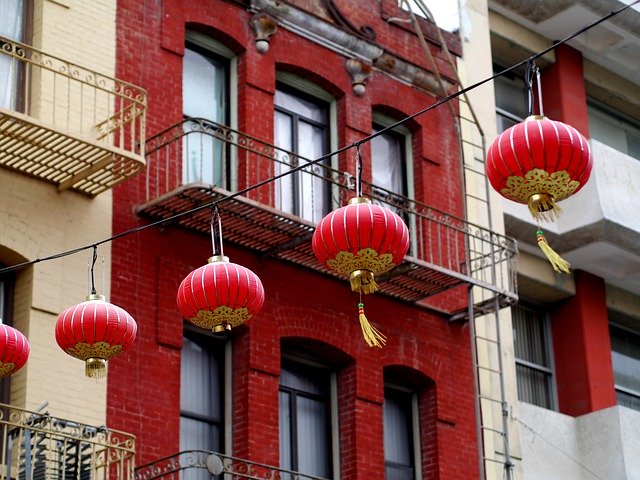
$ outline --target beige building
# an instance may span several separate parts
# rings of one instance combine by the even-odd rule
[[[144,137],[145,92],[114,78],[115,64],[115,2],[87,0],[0,0],[0,167],[0,264],[2,268],[28,262],[27,266],[0,275],[0,311],[3,323],[12,325],[28,336],[32,352],[26,366],[6,383],[3,401],[32,411],[38,407],[53,415],[97,425],[105,424],[106,414],[106,382],[97,382],[84,376],[84,363],[67,355],[55,344],[54,327],[57,317],[65,308],[84,301],[89,291],[87,268],[91,249],[61,259],[39,263],[39,259],[99,241],[110,236],[112,228],[110,187],[140,170],[145,163],[137,141]],[[109,243],[99,246],[95,269],[96,289],[108,297],[110,248]]]

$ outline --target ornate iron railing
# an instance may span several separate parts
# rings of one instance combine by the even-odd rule
[[[260,187],[247,192],[243,195],[257,204],[272,207],[312,227],[330,210],[346,204],[349,198],[355,196],[355,176],[332,167],[329,162],[313,164],[307,159],[252,136],[208,120],[192,118],[183,121],[147,139],[147,205],[171,196],[173,192],[185,185],[193,185],[201,189],[216,187],[232,192],[263,183]],[[402,217],[410,228],[412,242],[409,254],[411,258],[430,265],[447,276],[473,282],[489,289],[515,298],[515,266],[516,244],[512,239],[371,183],[363,181],[363,194],[374,202],[392,209]],[[309,164],[300,171],[271,182],[271,178],[303,164]],[[160,207],[156,209],[168,212],[170,208]]]
[[[207,480],[211,478],[225,480],[249,479],[254,480],[326,480],[322,478],[243,459],[237,458],[219,453],[200,450],[189,450],[180,452],[145,465],[137,467],[135,471],[135,480]]]
[[[0,147],[1,165],[16,169],[33,176],[38,176],[59,184],[64,188],[78,188],[78,174],[86,176],[93,175],[93,183],[108,187],[139,171],[144,165],[147,94],[143,89],[127,82],[107,76],[11,39],[0,37]],[[93,195],[105,188],[83,186],[78,189]],[[110,148],[112,156],[94,149],[100,146]],[[107,175],[102,171],[107,163],[115,163]],[[72,139],[84,139],[85,145],[74,143]],[[26,143],[32,150],[20,145],[18,141]]]
[[[0,480],[133,480],[135,464],[135,438],[128,434],[103,427],[96,427],[53,417],[45,413],[32,412],[8,405],[0,404],[0,437],[2,446],[1,455]]]

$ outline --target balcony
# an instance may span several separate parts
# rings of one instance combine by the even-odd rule
[[[191,450],[177,453],[148,464],[137,467],[135,473],[135,480],[207,480],[211,478],[236,479],[269,480],[326,480],[322,478],[245,460],[214,452],[199,450]]]
[[[22,479],[35,480],[71,479],[82,480],[133,480],[135,463],[135,438],[128,434],[101,427],[95,427],[53,417],[48,414],[29,411],[7,405],[0,404],[0,427],[2,463],[0,473],[0,480]]]
[[[585,270],[605,279],[608,283],[640,295],[640,226],[640,217],[635,206],[640,205],[640,192],[632,179],[640,178],[640,161],[616,150],[594,139],[590,139],[594,165],[590,180],[577,194],[560,203],[563,212],[558,221],[542,225],[552,246],[577,269]],[[537,246],[533,247],[536,227],[526,206],[504,201],[506,232],[520,241],[520,248],[538,255]]]
[[[309,160],[228,127],[201,119],[187,119],[147,139],[146,202],[137,209],[140,215],[155,220],[174,218],[173,223],[209,235],[211,214],[207,208],[185,216],[190,209],[217,202],[221,213],[225,240],[252,249],[260,254],[286,260],[331,275],[316,259],[311,248],[311,237],[317,222],[329,211],[347,203],[355,194],[355,177],[328,164],[310,165],[296,173],[271,182],[267,180]],[[370,183],[363,182],[363,195],[397,212],[409,226],[412,241],[409,253],[403,263],[378,279],[381,293],[412,303],[422,303],[442,310],[448,302],[437,301],[437,295],[455,287],[467,284],[476,285],[493,292],[503,305],[517,300],[514,277],[516,246],[512,240],[411,199],[400,196]],[[259,183],[260,187],[239,195],[233,193]],[[463,304],[445,312],[452,315],[465,308]]]
[[[0,36],[0,162],[0,166],[56,184],[59,190],[72,189],[92,197],[142,170],[145,164],[144,158],[146,103],[146,93],[143,89],[74,64],[21,43]]]

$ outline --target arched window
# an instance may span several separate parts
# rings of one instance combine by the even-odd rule
[[[423,439],[428,439],[435,442],[435,417],[433,413],[435,404],[435,390],[433,382],[425,376],[410,368],[399,366],[389,366],[384,368],[384,392],[383,415],[385,473],[385,480],[418,480],[423,478],[422,465],[423,451],[431,450],[427,445],[423,445]]]
[[[332,119],[331,97],[319,87],[292,76],[280,74],[276,88],[274,122],[274,142],[278,148],[284,151],[278,152],[275,170],[276,175],[283,173],[299,165],[321,157],[330,151],[330,142]],[[320,221],[330,210],[330,184],[325,178],[328,172],[321,165],[329,165],[330,161],[326,160],[320,164],[284,177],[276,183],[276,208],[316,223]]]
[[[181,357],[180,396],[180,450],[204,450],[224,453],[226,432],[225,425],[225,404],[226,384],[229,380],[230,374],[226,366],[231,364],[226,361],[229,355],[227,351],[230,347],[224,339],[206,332],[185,327]],[[193,469],[182,473],[184,480],[207,480],[211,476],[204,470]]]
[[[187,32],[186,39],[185,54],[183,60],[183,113],[185,118],[198,119],[192,124],[186,123],[187,133],[183,139],[183,183],[202,183],[229,188],[231,166],[227,145],[211,134],[221,126],[231,126],[235,100],[235,66],[235,58],[233,52],[205,35],[195,32]]]

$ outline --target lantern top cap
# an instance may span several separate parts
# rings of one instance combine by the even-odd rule
[[[217,263],[221,262],[225,263],[229,263],[229,257],[222,255],[214,255],[207,260],[207,263],[211,264],[212,263]]]
[[[349,205],[360,204],[364,204],[371,203],[371,200],[367,198],[363,197],[353,197],[355,198],[351,198],[348,202]]]
[[[97,300],[98,301],[106,301],[106,297],[104,295],[98,294],[89,294],[86,298],[87,301]]]
[[[536,121],[547,120],[547,117],[543,115],[530,115],[525,119],[525,123],[527,121]]]

